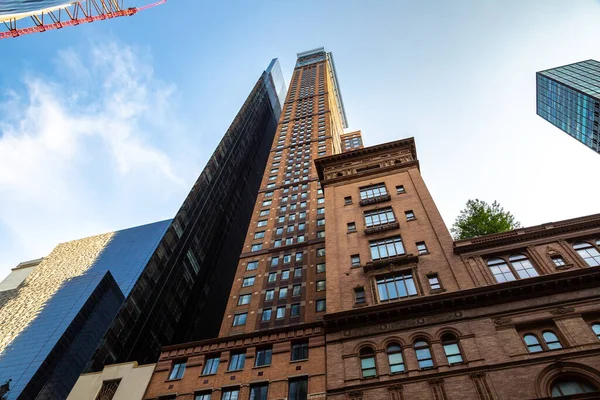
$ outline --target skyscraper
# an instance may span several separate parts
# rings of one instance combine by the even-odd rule
[[[167,344],[216,336],[219,328],[237,265],[238,256],[242,250],[247,230],[281,111],[281,96],[286,90],[278,62],[274,59],[260,77],[186,198],[103,339],[87,369],[98,372],[107,364],[137,360],[140,364],[156,361],[161,347]]]
[[[600,62],[593,60],[588,60],[538,72],[536,76],[537,86],[537,114],[543,118],[593,150],[600,153],[600,137],[599,133],[600,113]]]

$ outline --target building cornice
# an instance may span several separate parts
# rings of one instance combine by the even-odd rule
[[[504,245],[509,245],[515,243],[522,243],[528,240],[532,240],[544,238],[572,232],[582,231],[586,229],[596,228],[600,228],[600,213],[556,222],[552,222],[530,227],[517,229],[501,233],[482,236],[469,239],[454,241],[454,252],[457,254],[463,254],[475,251],[489,249]]]

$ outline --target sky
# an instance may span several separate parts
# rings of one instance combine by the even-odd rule
[[[600,0],[396,1],[202,0],[198,1],[169,0],[166,4],[126,17],[0,41],[0,280],[20,262],[47,255],[58,243],[173,217],[250,90],[271,59],[278,56],[287,83],[298,52],[322,46],[333,53],[350,130],[361,129],[366,146],[414,136],[422,174],[449,228],[468,199],[496,200],[525,227],[600,212],[598,176],[600,156],[535,115],[535,72],[582,60],[600,58],[597,36]],[[141,6],[153,0],[125,0],[126,6]]]

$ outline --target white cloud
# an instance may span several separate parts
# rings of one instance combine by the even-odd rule
[[[0,252],[0,279],[18,262],[45,255],[59,242],[173,216],[196,172],[194,168],[177,168],[190,160],[175,157],[157,146],[161,141],[176,140],[179,127],[170,104],[176,88],[155,78],[146,53],[116,42],[106,44],[94,44],[84,52],[69,49],[58,52],[55,75],[50,80],[35,72],[26,73],[19,88],[2,94],[0,118]]]

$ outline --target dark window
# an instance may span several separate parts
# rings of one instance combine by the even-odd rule
[[[177,379],[181,379],[183,377],[186,367],[186,361],[181,361],[183,362],[176,362],[173,366],[173,367],[169,376],[169,380]]]
[[[397,194],[401,194],[405,193],[405,190],[403,185],[398,185],[397,187],[396,185]]]
[[[366,303],[366,300],[365,291],[364,287],[354,288],[355,296],[355,303],[358,304],[362,304]]]
[[[416,220],[416,218],[413,211],[411,210],[407,210],[409,211],[405,211],[406,220],[409,221]]]
[[[250,400],[267,400],[268,398],[268,383],[262,383],[260,384],[254,384],[250,386]]]
[[[316,253],[317,257],[324,257],[325,255],[325,248],[320,248],[318,249],[317,249]]]
[[[356,232],[356,226],[354,222],[349,222],[351,223],[347,223],[347,231],[350,232]]]
[[[121,379],[114,379],[116,380],[102,381],[102,385],[100,390],[94,400],[111,400],[113,399],[120,384]]]
[[[414,348],[416,355],[418,363],[420,369],[425,369],[433,367],[434,365],[431,353],[428,342],[424,340],[417,340],[414,344]]]
[[[289,381],[289,391],[288,400],[307,400],[308,388],[308,378],[302,378],[298,379],[294,379]]]
[[[442,288],[441,285],[439,278],[437,274],[431,274],[433,275],[428,275],[428,282],[431,290],[438,290]]]
[[[405,368],[404,364],[403,357],[400,345],[396,343],[388,345],[386,352],[388,357],[388,361],[390,369],[390,373],[394,374],[404,372]]]
[[[247,317],[247,313],[242,313],[240,314],[235,314],[234,317],[233,322],[233,326],[236,326],[245,325]]]
[[[365,226],[368,228],[372,227],[391,223],[396,221],[391,207],[376,210],[368,211],[364,213],[365,222]]]
[[[326,290],[326,281],[324,280],[320,280],[316,282],[316,291],[322,291]]]
[[[290,316],[292,317],[296,317],[300,315],[300,304],[292,304],[290,308]]]
[[[405,253],[401,238],[400,236],[370,242],[370,248],[372,260],[377,260],[396,256],[401,255]]]
[[[551,397],[559,397],[587,393],[593,393],[598,391],[597,388],[588,382],[582,379],[573,377],[566,377],[555,381],[552,386],[551,393]]]
[[[429,252],[425,243],[426,242],[417,242],[416,244],[418,252],[418,254],[428,254]]]
[[[301,285],[299,284],[295,285],[293,285],[293,289],[292,296],[297,296],[301,294]]]
[[[380,197],[387,195],[387,191],[385,186],[383,183],[379,184],[378,184],[361,188],[360,189],[360,196],[361,200],[369,199],[373,198]]]
[[[222,391],[222,395],[221,400],[239,400],[239,388],[229,388],[227,389],[223,389]]]
[[[445,333],[447,334],[442,335],[441,340],[447,360],[449,365],[455,364],[462,363],[463,359],[460,350],[458,338],[454,334],[450,333]]]
[[[326,264],[324,263],[320,263],[316,265],[316,272],[319,273],[324,273],[326,270]]]
[[[304,360],[308,359],[308,353],[309,349],[308,345],[308,341],[305,341],[301,342],[293,343],[291,349],[291,360],[293,361]]]
[[[600,266],[600,253],[597,248],[593,245],[589,243],[585,242],[581,242],[573,244],[573,247],[576,251],[586,263],[590,266]],[[600,241],[597,241],[596,244],[600,246]]]
[[[344,197],[344,204],[347,205],[352,204],[352,197],[350,196],[346,196],[348,197]]]
[[[316,312],[320,312],[325,311],[326,307],[326,300],[324,299],[318,299],[320,300],[316,300]]]
[[[404,272],[377,278],[377,287],[380,301],[385,301],[417,295],[417,290],[411,272]]]
[[[263,309],[261,319],[261,321],[270,321],[272,314],[272,309],[268,308],[269,309]]]
[[[271,365],[272,349],[273,348],[269,347],[265,348],[257,349],[256,353],[255,362],[255,366],[259,367],[257,366]]]
[[[360,259],[360,255],[356,254],[351,256],[351,266],[354,267],[360,267],[361,265]]]
[[[365,378],[373,377],[377,375],[375,359],[375,353],[373,349],[369,347],[365,347],[360,350],[360,359],[361,365],[362,377]]]
[[[208,375],[215,374],[217,373],[220,360],[220,356],[207,356],[205,362],[204,369],[203,367],[202,375]]]
[[[230,359],[228,367],[228,371],[241,370],[244,368],[245,360],[246,356],[245,352],[242,352],[238,353],[231,353]]]
[[[197,393],[195,396],[194,400],[211,400],[211,393],[209,392],[205,392],[203,393]]]

